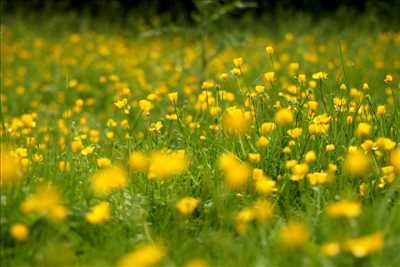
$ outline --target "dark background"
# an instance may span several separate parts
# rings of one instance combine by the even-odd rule
[[[8,15],[18,12],[32,13],[43,12],[71,12],[88,14],[94,16],[121,18],[128,16],[135,13],[144,16],[158,15],[163,16],[167,16],[172,20],[185,20],[190,22],[192,17],[191,14],[196,11],[196,6],[192,0],[85,0],[3,0],[3,10]],[[251,0],[257,3],[257,8],[248,9],[237,11],[232,15],[236,16],[240,16],[244,14],[248,14],[256,16],[267,14],[273,14],[280,10],[298,12],[309,14],[317,18],[323,16],[337,12],[339,10],[350,10],[349,14],[354,14],[373,13],[383,19],[389,21],[399,21],[400,13],[400,0],[389,0],[385,1],[371,0],[336,0],[332,1],[324,0]],[[230,2],[227,0],[213,0],[221,2]],[[249,2],[250,0],[243,0],[243,2]]]

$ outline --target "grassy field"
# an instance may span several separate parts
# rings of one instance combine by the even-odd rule
[[[315,23],[305,18],[264,26],[254,21],[210,30],[207,25],[199,30],[161,27],[155,18],[150,27],[140,20],[134,29],[91,23],[72,24],[51,20],[34,23],[28,19],[10,17],[2,28],[1,85],[1,181],[0,260],[3,266],[83,266],[147,267],[152,266],[218,267],[247,266],[373,266],[377,267],[400,266],[400,146],[400,33],[360,24],[341,28],[328,18]]]

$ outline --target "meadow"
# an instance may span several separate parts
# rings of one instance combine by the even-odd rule
[[[376,21],[370,24],[356,23],[341,27],[334,19],[313,20],[299,17],[269,25],[256,21],[224,22],[213,28],[205,25],[197,31],[192,26],[164,28],[156,16],[150,24],[138,19],[134,29],[93,21],[74,25],[67,16],[38,22],[21,17],[9,17],[2,26],[1,131],[1,181],[0,260],[3,266],[127,267],[174,266],[194,267],[333,266],[400,267],[400,32],[386,29]]]

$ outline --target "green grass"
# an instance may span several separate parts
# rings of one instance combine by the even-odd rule
[[[252,21],[248,24],[238,22],[245,30],[234,29],[235,25],[220,31],[213,29],[204,44],[197,34],[183,27],[178,33],[164,32],[155,25],[151,30],[140,25],[135,29],[108,26],[103,28],[84,24],[60,23],[54,19],[34,25],[29,20],[7,18],[2,37],[2,113],[8,130],[13,119],[33,112],[37,114],[36,125],[31,131],[11,130],[1,136],[2,142],[27,148],[29,160],[35,154],[43,154],[43,161],[31,163],[20,185],[1,189],[0,258],[3,266],[115,266],[119,259],[143,243],[162,242],[167,251],[159,266],[182,266],[191,259],[200,258],[208,262],[209,266],[398,266],[400,241],[399,172],[393,183],[379,189],[380,168],[389,164],[390,152],[382,150],[382,156],[367,152],[374,165],[364,178],[351,178],[342,171],[343,159],[349,146],[360,146],[365,140],[386,137],[398,143],[400,139],[400,33],[383,31],[378,23],[372,30],[361,23],[353,26],[340,27],[330,18],[314,23],[304,18],[296,18],[294,23],[280,22],[271,28]],[[161,148],[184,149],[190,157],[190,166],[186,172],[162,181],[149,181],[146,174],[130,170],[127,159],[132,151],[150,151]],[[217,163],[219,156],[228,150],[253,167],[261,169],[277,182],[278,192],[266,197],[260,197],[253,188],[250,179],[247,187],[238,192],[231,192],[224,183],[224,176]],[[319,103],[317,115],[323,114],[322,91],[327,104],[327,112],[332,118],[329,132],[324,135],[311,136],[308,132],[310,121],[303,97],[297,96],[297,102],[287,102],[287,85],[299,83],[287,70],[290,62],[297,62],[309,82],[314,72],[328,72],[328,79],[311,91],[308,84],[300,86],[302,92],[310,91]],[[39,185],[49,181],[53,182],[60,191],[69,215],[62,223],[55,223],[42,215],[21,213],[20,205]],[[234,136],[210,129],[210,125],[219,125],[224,108],[235,105],[250,110],[243,92],[254,89],[256,84],[265,84],[267,93],[254,97],[255,119],[244,136]],[[129,170],[129,181],[127,186],[105,197],[95,196],[90,187],[90,177],[98,168],[95,160],[100,157],[106,157]],[[384,235],[384,248],[363,258],[357,258],[345,251],[333,257],[320,254],[320,245],[328,241],[343,240],[373,233],[381,230]],[[301,160],[306,151],[316,151],[317,161],[310,165],[310,172],[325,170],[329,162],[338,166],[335,181],[312,188],[306,178],[298,182],[290,180],[291,172],[285,166],[287,159]],[[235,230],[235,218],[240,210],[251,205],[259,198],[266,198],[275,205],[274,217],[266,224],[250,223],[242,236]],[[201,92],[202,77],[214,81],[218,86],[210,91],[227,90],[237,97],[230,103],[217,98],[216,103],[223,111],[215,117],[194,107]],[[297,121],[289,126],[278,126],[268,137],[271,143],[265,148],[257,148],[256,142],[260,135],[258,128],[263,122],[274,121],[276,101],[295,110]],[[280,228],[293,218],[302,220],[310,234],[310,239],[300,250],[290,250],[279,245]],[[362,202],[362,214],[352,219],[330,219],[326,210],[327,204],[342,199],[352,199]],[[100,141],[96,144],[84,139],[85,146],[95,145],[94,153],[87,156],[72,152],[70,144],[74,137],[87,133],[90,128],[100,132]],[[104,224],[92,225],[85,220],[85,213],[102,200],[108,200],[111,205],[111,219]],[[359,106],[369,107],[366,116],[334,109],[333,97],[343,97]],[[193,196],[201,201],[192,215],[183,217],[175,208],[176,201],[185,196]],[[30,232],[27,240],[18,242],[8,233],[12,224],[21,222],[27,224]],[[303,128],[303,133],[288,156],[281,151],[291,139],[286,132],[293,127]],[[159,96],[148,116],[142,114],[136,103],[154,92]],[[248,71],[238,78],[231,76],[232,60],[242,56]],[[359,121],[368,121],[373,128],[368,138],[355,136],[355,130]],[[115,136],[112,141],[106,138],[108,119],[120,122],[127,119],[129,127],[124,128],[119,125],[113,129]],[[132,108],[127,115],[112,104],[123,97],[127,98]],[[63,120],[68,131],[65,135],[65,149],[58,143],[61,136],[58,120]],[[274,71],[277,78],[272,87],[262,79],[263,72]],[[94,100],[93,105],[84,105],[82,109],[73,111],[77,99]],[[167,93],[176,91],[180,94],[176,106],[169,105]],[[365,95],[360,102],[350,95],[350,88],[356,88]],[[164,126],[159,132],[148,131],[150,124],[161,120]],[[261,153],[260,163],[249,163],[247,153]],[[274,68],[264,49],[269,45],[274,46]],[[61,160],[70,162],[70,171],[60,172],[58,165]],[[394,104],[387,103],[386,87],[393,88]],[[120,81],[101,83],[98,78],[116,75]],[[174,110],[178,115],[178,121],[167,121],[164,116]],[[387,112],[382,117],[375,114],[378,105],[386,105]],[[190,115],[200,128],[191,129],[185,119]],[[360,196],[359,187],[362,182],[367,185],[366,195]],[[394,81],[389,85],[383,81],[387,73],[393,75]],[[36,137],[36,144],[27,146],[26,137]],[[219,81],[218,76],[224,72],[229,74],[228,81]],[[130,88],[131,96],[121,96],[121,88]],[[327,153],[324,147],[333,143],[337,150]],[[81,39],[76,44],[70,40],[74,33]],[[352,124],[345,123],[347,115],[355,118]],[[73,79],[79,83],[75,89],[68,85]],[[363,83],[368,83],[369,91],[362,91]],[[338,89],[342,83],[347,84],[347,90]],[[288,32],[293,32],[293,40],[288,40]],[[24,93],[18,94],[18,87],[24,87]],[[205,69],[202,58],[208,62]],[[81,123],[85,117],[87,125]],[[64,115],[71,110],[71,116]]]

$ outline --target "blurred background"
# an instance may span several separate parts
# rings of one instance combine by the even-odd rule
[[[127,17],[139,14],[143,17],[158,15],[173,22],[182,21],[193,22],[193,13],[198,11],[199,2],[213,2],[228,3],[233,1],[211,0],[201,0],[197,1],[191,0],[88,0],[32,0],[28,1],[24,0],[3,0],[2,10],[7,15],[13,14],[46,13],[63,13],[68,12],[76,14],[84,14],[109,18],[114,21],[126,21]],[[393,27],[399,27],[400,1],[396,0],[379,1],[377,0],[339,0],[331,1],[309,0],[244,0],[242,2],[252,8],[236,10],[230,15],[235,17],[240,16],[249,16],[272,15],[283,12],[290,13],[290,12],[307,14],[317,18],[331,14],[341,13],[349,16],[353,16],[359,14],[370,14],[389,23],[397,23]]]

